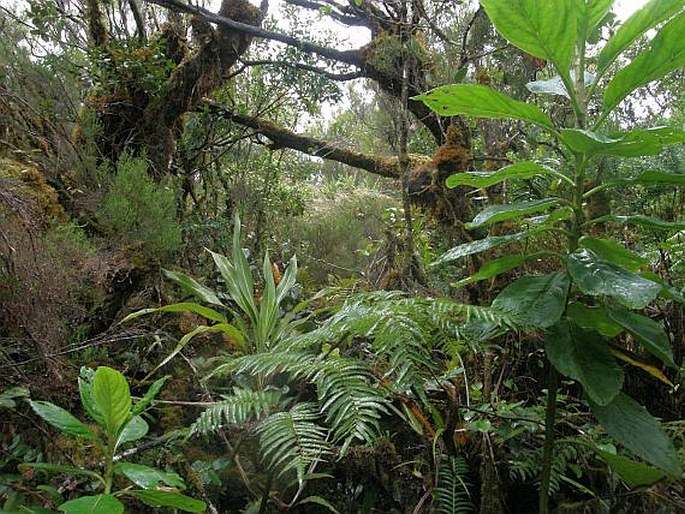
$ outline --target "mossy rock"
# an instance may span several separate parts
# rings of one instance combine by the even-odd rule
[[[37,223],[44,223],[48,220],[53,219],[62,221],[67,219],[67,215],[58,200],[58,194],[47,182],[45,175],[38,167],[30,163],[0,157],[0,212],[17,214],[22,217],[25,222]]]

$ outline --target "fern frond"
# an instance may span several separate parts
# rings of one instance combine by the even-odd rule
[[[453,457],[443,456],[438,467],[438,472],[436,478],[436,485],[433,491],[433,500],[434,512],[438,514],[471,514],[475,509],[470,497],[469,488],[472,487],[468,480],[469,469],[465,460],[460,457]]]
[[[294,469],[300,484],[304,481],[305,475],[309,466],[331,452],[329,443],[327,439],[328,431],[314,422],[320,415],[317,405],[310,403],[301,403],[296,405],[289,411],[272,414],[261,422],[257,429],[263,460],[280,476]]]
[[[234,388],[233,395],[229,396],[223,396],[223,400],[207,408],[191,426],[190,434],[207,434],[215,431],[226,425],[235,424],[241,424],[251,420],[260,419],[280,403],[283,395],[279,389],[271,388],[260,391],[255,391],[247,389]]]

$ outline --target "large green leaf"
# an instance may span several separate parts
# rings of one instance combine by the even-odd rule
[[[496,247],[502,245],[521,240],[540,232],[536,231],[527,231],[501,236],[492,236],[460,245],[449,250],[439,257],[431,266],[435,266],[461,259],[461,258],[486,251]]]
[[[624,328],[638,339],[648,352],[658,358],[672,368],[677,369],[673,359],[671,344],[662,324],[651,319],[618,306],[609,304],[607,307],[607,312],[612,321]]]
[[[474,171],[455,174],[447,178],[446,185],[451,188],[464,185],[479,188],[484,188],[489,187],[507,180],[518,179],[526,179],[531,178],[537,175],[542,175],[554,173],[552,169],[532,161],[523,161],[512,165],[505,167],[493,172]]]
[[[535,255],[529,255],[511,254],[498,259],[488,261],[475,273],[464,279],[458,282],[453,286],[460,287],[475,282],[488,279],[520,266],[527,261],[537,256]]]
[[[154,507],[170,507],[187,512],[203,512],[206,508],[206,504],[202,501],[194,499],[184,495],[171,492],[155,490],[130,490],[124,492],[128,496],[132,496],[138,498],[147,505]]]
[[[567,307],[566,314],[575,324],[582,328],[593,330],[607,338],[611,338],[616,336],[623,332],[623,328],[612,321],[603,306],[596,306],[592,307],[578,302],[570,302]]]
[[[611,436],[633,454],[641,458],[678,479],[682,479],[682,471],[677,454],[672,442],[662,431],[657,420],[653,418],[645,408],[621,392],[609,404],[602,406],[590,400],[589,402],[595,415],[600,423]]]
[[[79,392],[82,404],[89,416],[100,425],[102,425],[102,417],[97,408],[93,400],[91,383],[95,372],[90,368],[83,366],[80,370],[80,375],[78,379]]]
[[[185,290],[203,301],[203,302],[219,306],[225,306],[212,290],[200,284],[192,278],[182,273],[166,270],[162,270],[166,277],[175,282]]]
[[[495,223],[511,219],[519,218],[533,214],[543,212],[558,204],[558,198],[547,198],[542,200],[526,201],[503,205],[494,205],[483,210],[474,218],[472,222],[465,224],[466,228],[471,229],[491,225]]]
[[[579,14],[575,0],[481,0],[481,4],[498,31],[515,46],[534,56],[553,62],[562,75],[569,72],[571,65],[580,12]]]
[[[443,116],[465,115],[483,118],[510,119],[518,119],[531,122],[548,129],[554,129],[551,119],[534,105],[516,100],[486,86],[469,84],[459,84],[439,87],[413,98],[414,100],[423,101],[426,106]]]
[[[108,494],[102,494],[95,496],[85,496],[72,500],[66,502],[59,506],[58,510],[67,514],[123,514],[124,510],[124,505],[112,495]]]
[[[182,478],[178,474],[170,472],[165,472],[158,469],[143,465],[124,462],[120,462],[115,465],[114,472],[126,477],[138,486],[144,489],[154,489],[161,485],[164,485],[181,489],[185,489],[185,484]]]
[[[628,308],[639,309],[643,308],[656,298],[661,290],[661,286],[636,274],[630,272],[621,267],[600,258],[592,251],[584,247],[569,255],[567,261],[567,268],[574,281],[583,293],[594,296],[604,295],[609,296]]]
[[[584,330],[567,322],[562,321],[551,328],[547,336],[545,347],[548,359],[560,373],[581,383],[585,392],[596,404],[605,405],[612,401],[621,389],[624,377],[622,368],[615,361],[606,342],[597,334],[591,331]]]
[[[159,312],[170,312],[174,313],[181,312],[192,312],[212,321],[221,322],[226,322],[226,317],[215,310],[192,302],[183,302],[181,303],[172,304],[157,308],[149,308],[140,310],[126,316],[122,321],[123,323],[147,314]]]
[[[116,443],[115,448],[120,446],[122,444],[138,440],[148,434],[149,427],[146,421],[141,416],[133,416],[123,428],[120,433]]]
[[[631,488],[635,488],[652,485],[666,477],[666,473],[656,468],[620,455],[613,454],[603,450],[595,449],[595,451],[601,459],[605,461],[613,471],[617,473],[624,482]]]
[[[30,401],[29,403],[35,412],[49,424],[68,434],[92,440],[99,441],[99,437],[84,424],[67,411],[51,403],[43,401]]]
[[[604,73],[614,60],[637,39],[647,31],[681,10],[685,4],[684,0],[651,0],[639,10],[626,20],[609,40],[598,56],[597,61],[598,76]]]
[[[612,263],[620,266],[630,271],[636,272],[642,267],[648,264],[648,259],[639,256],[628,250],[621,244],[613,240],[585,236],[580,238],[579,243],[580,246],[591,250],[601,258]]]
[[[671,222],[662,220],[658,218],[642,215],[607,215],[591,220],[592,224],[605,222],[609,222],[621,224],[634,224],[646,226],[658,229],[678,231],[685,230],[685,221],[677,221]]]
[[[102,415],[103,427],[110,438],[116,439],[120,431],[130,418],[132,405],[129,386],[125,378],[120,372],[108,367],[98,367],[92,382],[92,396],[99,413]]]
[[[661,140],[655,135],[645,130],[614,134],[608,136],[587,130],[575,129],[562,129],[561,135],[564,142],[572,151],[589,155],[596,154],[612,155],[626,157],[637,157],[647,155],[656,155],[662,152]]]
[[[683,35],[685,31],[685,12],[674,18],[665,25],[652,40],[648,48],[633,59],[630,64],[618,71],[605,90],[604,99],[605,111],[611,111],[622,100],[638,87],[645,85],[654,80],[661,78],[670,72],[685,67],[685,39]]]
[[[566,304],[566,299],[569,287],[569,276],[564,272],[556,272],[550,274],[538,276],[524,276],[502,290],[492,303],[492,307],[512,315],[520,324],[527,327],[544,328],[552,326],[561,318]]]
[[[630,182],[642,185],[685,185],[685,173],[674,173],[657,170],[647,170],[642,172],[636,177],[630,181]]]

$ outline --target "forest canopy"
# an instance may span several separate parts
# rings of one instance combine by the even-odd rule
[[[9,513],[238,512],[405,512],[420,513],[683,512],[684,502],[685,428],[682,385],[685,332],[685,0],[646,0],[630,11],[613,0],[282,0],[214,0],[27,0],[0,3],[0,491],[0,511]]]

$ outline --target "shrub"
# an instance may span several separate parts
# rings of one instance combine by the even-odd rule
[[[116,175],[111,187],[105,196],[103,204],[96,215],[101,227],[108,236],[120,239],[123,244],[138,247],[144,256],[162,261],[167,259],[177,251],[181,244],[181,228],[176,216],[176,194],[170,182],[155,183],[147,174],[147,163],[144,157],[136,157],[125,153],[118,162]]]

